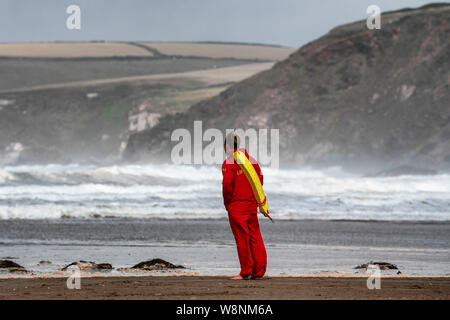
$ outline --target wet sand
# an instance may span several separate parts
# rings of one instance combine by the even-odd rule
[[[13,220],[0,220],[0,259],[15,258],[10,259],[36,274],[57,272],[70,263],[81,260],[112,264],[114,270],[109,276],[124,276],[116,271],[121,268],[128,268],[140,262],[156,258],[161,258],[174,264],[187,266],[183,272],[196,273],[187,275],[231,275],[239,272],[239,264],[234,239],[227,220],[193,220],[123,219],[95,220],[72,219],[40,220]],[[318,220],[286,221],[280,220],[272,224],[266,219],[260,222],[262,232],[268,255],[267,275],[313,276],[317,273],[328,272],[355,273],[354,267],[372,261],[383,261],[395,264],[405,276],[444,276],[450,274],[449,263],[450,223],[423,222],[324,221]],[[38,264],[42,260],[52,261],[52,264]]]
[[[243,300],[247,299],[262,300],[279,299],[283,300],[312,299],[450,299],[450,277],[415,277],[381,278],[381,289],[368,290],[366,284],[366,277],[277,277],[246,281],[232,281],[225,277],[209,276],[158,276],[156,277],[110,277],[82,278],[80,290],[69,290],[66,286],[66,278],[0,279],[0,300],[21,299],[59,299],[63,300],[76,299],[107,299],[198,300],[218,299],[223,300]]]

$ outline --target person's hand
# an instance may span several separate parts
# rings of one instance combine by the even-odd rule
[[[261,212],[264,216],[268,218],[272,223],[274,222],[272,218],[270,217],[269,212],[268,210],[267,213]]]

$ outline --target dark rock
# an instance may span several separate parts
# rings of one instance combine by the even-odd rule
[[[79,270],[88,271],[106,270],[110,270],[112,269],[112,265],[108,263],[102,263],[98,264],[94,262],[89,262],[81,260],[77,262],[74,262],[66,266],[61,269],[63,271],[67,270],[70,266],[77,266],[81,269]]]
[[[16,273],[25,274],[29,273],[26,269],[18,268],[11,268],[13,269],[8,269],[10,273]]]
[[[49,261],[43,260],[39,262],[39,265],[46,264],[50,264],[53,262]]]
[[[150,260],[141,262],[132,267],[132,269],[153,270],[162,270],[169,269],[186,268],[183,266],[179,265],[175,265],[162,259],[157,258]]]
[[[398,270],[398,267],[395,265],[390,263],[384,262],[378,262],[370,261],[369,263],[360,265],[355,267],[354,269],[367,269],[369,265],[375,265],[379,267],[381,271],[382,270]]]
[[[8,260],[0,260],[0,268],[9,269],[25,269],[24,267],[12,261]]]

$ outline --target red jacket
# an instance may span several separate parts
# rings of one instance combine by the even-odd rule
[[[224,161],[222,166],[223,180],[222,184],[223,186],[223,195],[225,207],[229,213],[257,213],[257,203],[250,185],[245,175],[237,163],[233,160],[229,161],[234,156],[232,155]],[[262,185],[263,183],[263,176],[260,168],[255,159],[249,156],[246,150],[242,148],[237,150],[243,151],[253,165],[259,177]]]

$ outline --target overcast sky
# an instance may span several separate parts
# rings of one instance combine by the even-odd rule
[[[154,41],[222,41],[259,43],[285,45],[296,48],[324,34],[337,25],[367,18],[366,9],[368,5],[377,4],[383,12],[408,7],[416,7],[433,2],[416,0],[258,0],[81,0],[0,0],[0,42],[77,41],[102,40],[133,41],[139,40]],[[72,4],[77,4],[81,9],[81,30],[67,30],[66,25],[67,14],[65,9]]]

